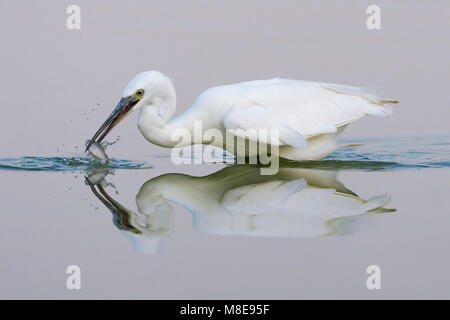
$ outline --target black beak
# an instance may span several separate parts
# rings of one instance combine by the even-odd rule
[[[100,143],[113,128],[122,120],[126,117],[133,106],[139,102],[139,99],[133,96],[129,96],[121,99],[117,106],[107,119],[101,126],[90,140],[86,145],[85,153],[89,149],[93,142],[98,138],[97,142]]]

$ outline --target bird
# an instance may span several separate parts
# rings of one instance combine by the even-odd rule
[[[386,117],[390,116],[393,110],[389,104],[396,104],[398,100],[378,98],[363,88],[337,84],[277,78],[226,84],[210,88],[203,92],[189,108],[179,116],[173,117],[176,110],[176,91],[170,78],[158,71],[146,71],[138,74],[129,81],[117,106],[86,145],[86,152],[94,142],[100,143],[117,124],[133,111],[139,111],[137,126],[147,141],[159,146],[169,148],[188,146],[194,144],[209,144],[237,155],[236,139],[255,142],[265,147],[251,150],[246,143],[244,156],[256,156],[263,150],[269,150],[282,158],[292,160],[319,160],[338,149],[337,137],[349,124],[367,115]],[[195,136],[195,121],[201,122],[203,131],[212,130],[221,133],[209,139],[204,135],[188,141],[173,138],[178,129]],[[269,137],[259,134],[259,130],[277,130],[277,135]]]
[[[259,175],[259,166],[244,164],[234,164],[205,176],[194,176],[178,173],[166,173],[150,179],[141,186],[135,198],[136,204],[139,214],[123,206],[104,190],[106,173],[93,172],[85,178],[93,193],[113,213],[113,222],[132,242],[135,252],[153,254],[159,251],[162,240],[173,234],[174,224],[174,204],[185,208],[192,216],[193,229],[201,233],[226,236],[283,237],[307,238],[346,234],[349,230],[347,224],[359,219],[363,215],[368,214],[394,212],[396,210],[383,207],[390,202],[390,196],[386,194],[372,197],[366,200],[347,188],[338,180],[336,171],[322,170],[289,166],[283,163],[276,175]]]

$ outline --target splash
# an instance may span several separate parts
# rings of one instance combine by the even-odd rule
[[[120,136],[116,136],[118,137],[113,141],[112,142],[106,141],[106,140],[101,143],[101,145],[105,150],[105,151],[111,146],[115,144],[120,141]]]

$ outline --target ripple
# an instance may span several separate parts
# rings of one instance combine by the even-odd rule
[[[345,144],[354,146],[340,148],[332,154],[326,157],[323,161],[336,161],[335,165],[349,165],[348,162],[352,162],[357,168],[366,169],[375,168],[375,170],[389,170],[407,168],[443,168],[450,167],[450,136],[444,136],[404,137],[394,137],[379,139],[375,139],[343,140]]]
[[[375,171],[387,171],[404,169],[445,168],[450,167],[450,135],[445,136],[411,137],[394,137],[362,139],[342,140],[344,146],[322,160],[312,161],[299,161],[281,160],[279,166],[312,168],[328,170],[352,170]],[[49,171],[84,171],[101,168],[110,169],[144,169],[153,168],[147,162],[130,160],[112,159],[106,163],[87,157],[27,157],[8,158],[0,159],[0,170]],[[233,162],[234,155],[225,153],[220,157],[212,159],[212,163],[226,163]],[[227,160],[224,162],[224,155]]]
[[[0,159],[0,170],[49,171],[85,171],[93,169],[105,168],[110,169],[147,169],[152,167],[148,163],[141,161],[137,161],[116,159],[112,159],[107,163],[106,163],[86,157],[19,157],[15,158],[6,158]]]

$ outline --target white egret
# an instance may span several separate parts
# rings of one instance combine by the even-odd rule
[[[229,147],[228,139],[241,138],[252,140],[259,143],[279,146],[279,155],[284,158],[295,160],[307,160],[319,159],[336,150],[336,137],[348,124],[361,118],[366,115],[388,116],[392,114],[392,110],[388,103],[398,103],[394,100],[382,99],[365,92],[362,88],[325,83],[283,79],[259,80],[219,86],[211,88],[202,93],[188,110],[179,116],[172,118],[176,108],[176,93],[170,78],[155,70],[137,74],[128,84],[118,105],[88,143],[86,151],[94,141],[101,142],[114,126],[133,111],[139,110],[138,128],[147,140],[162,147],[184,146],[172,138],[175,130],[184,129],[194,136],[194,121],[201,121],[203,130],[214,129],[220,130],[225,138],[190,142],[210,144],[234,153],[237,151]],[[262,138],[254,134],[255,129],[277,129],[280,137],[276,141]]]

